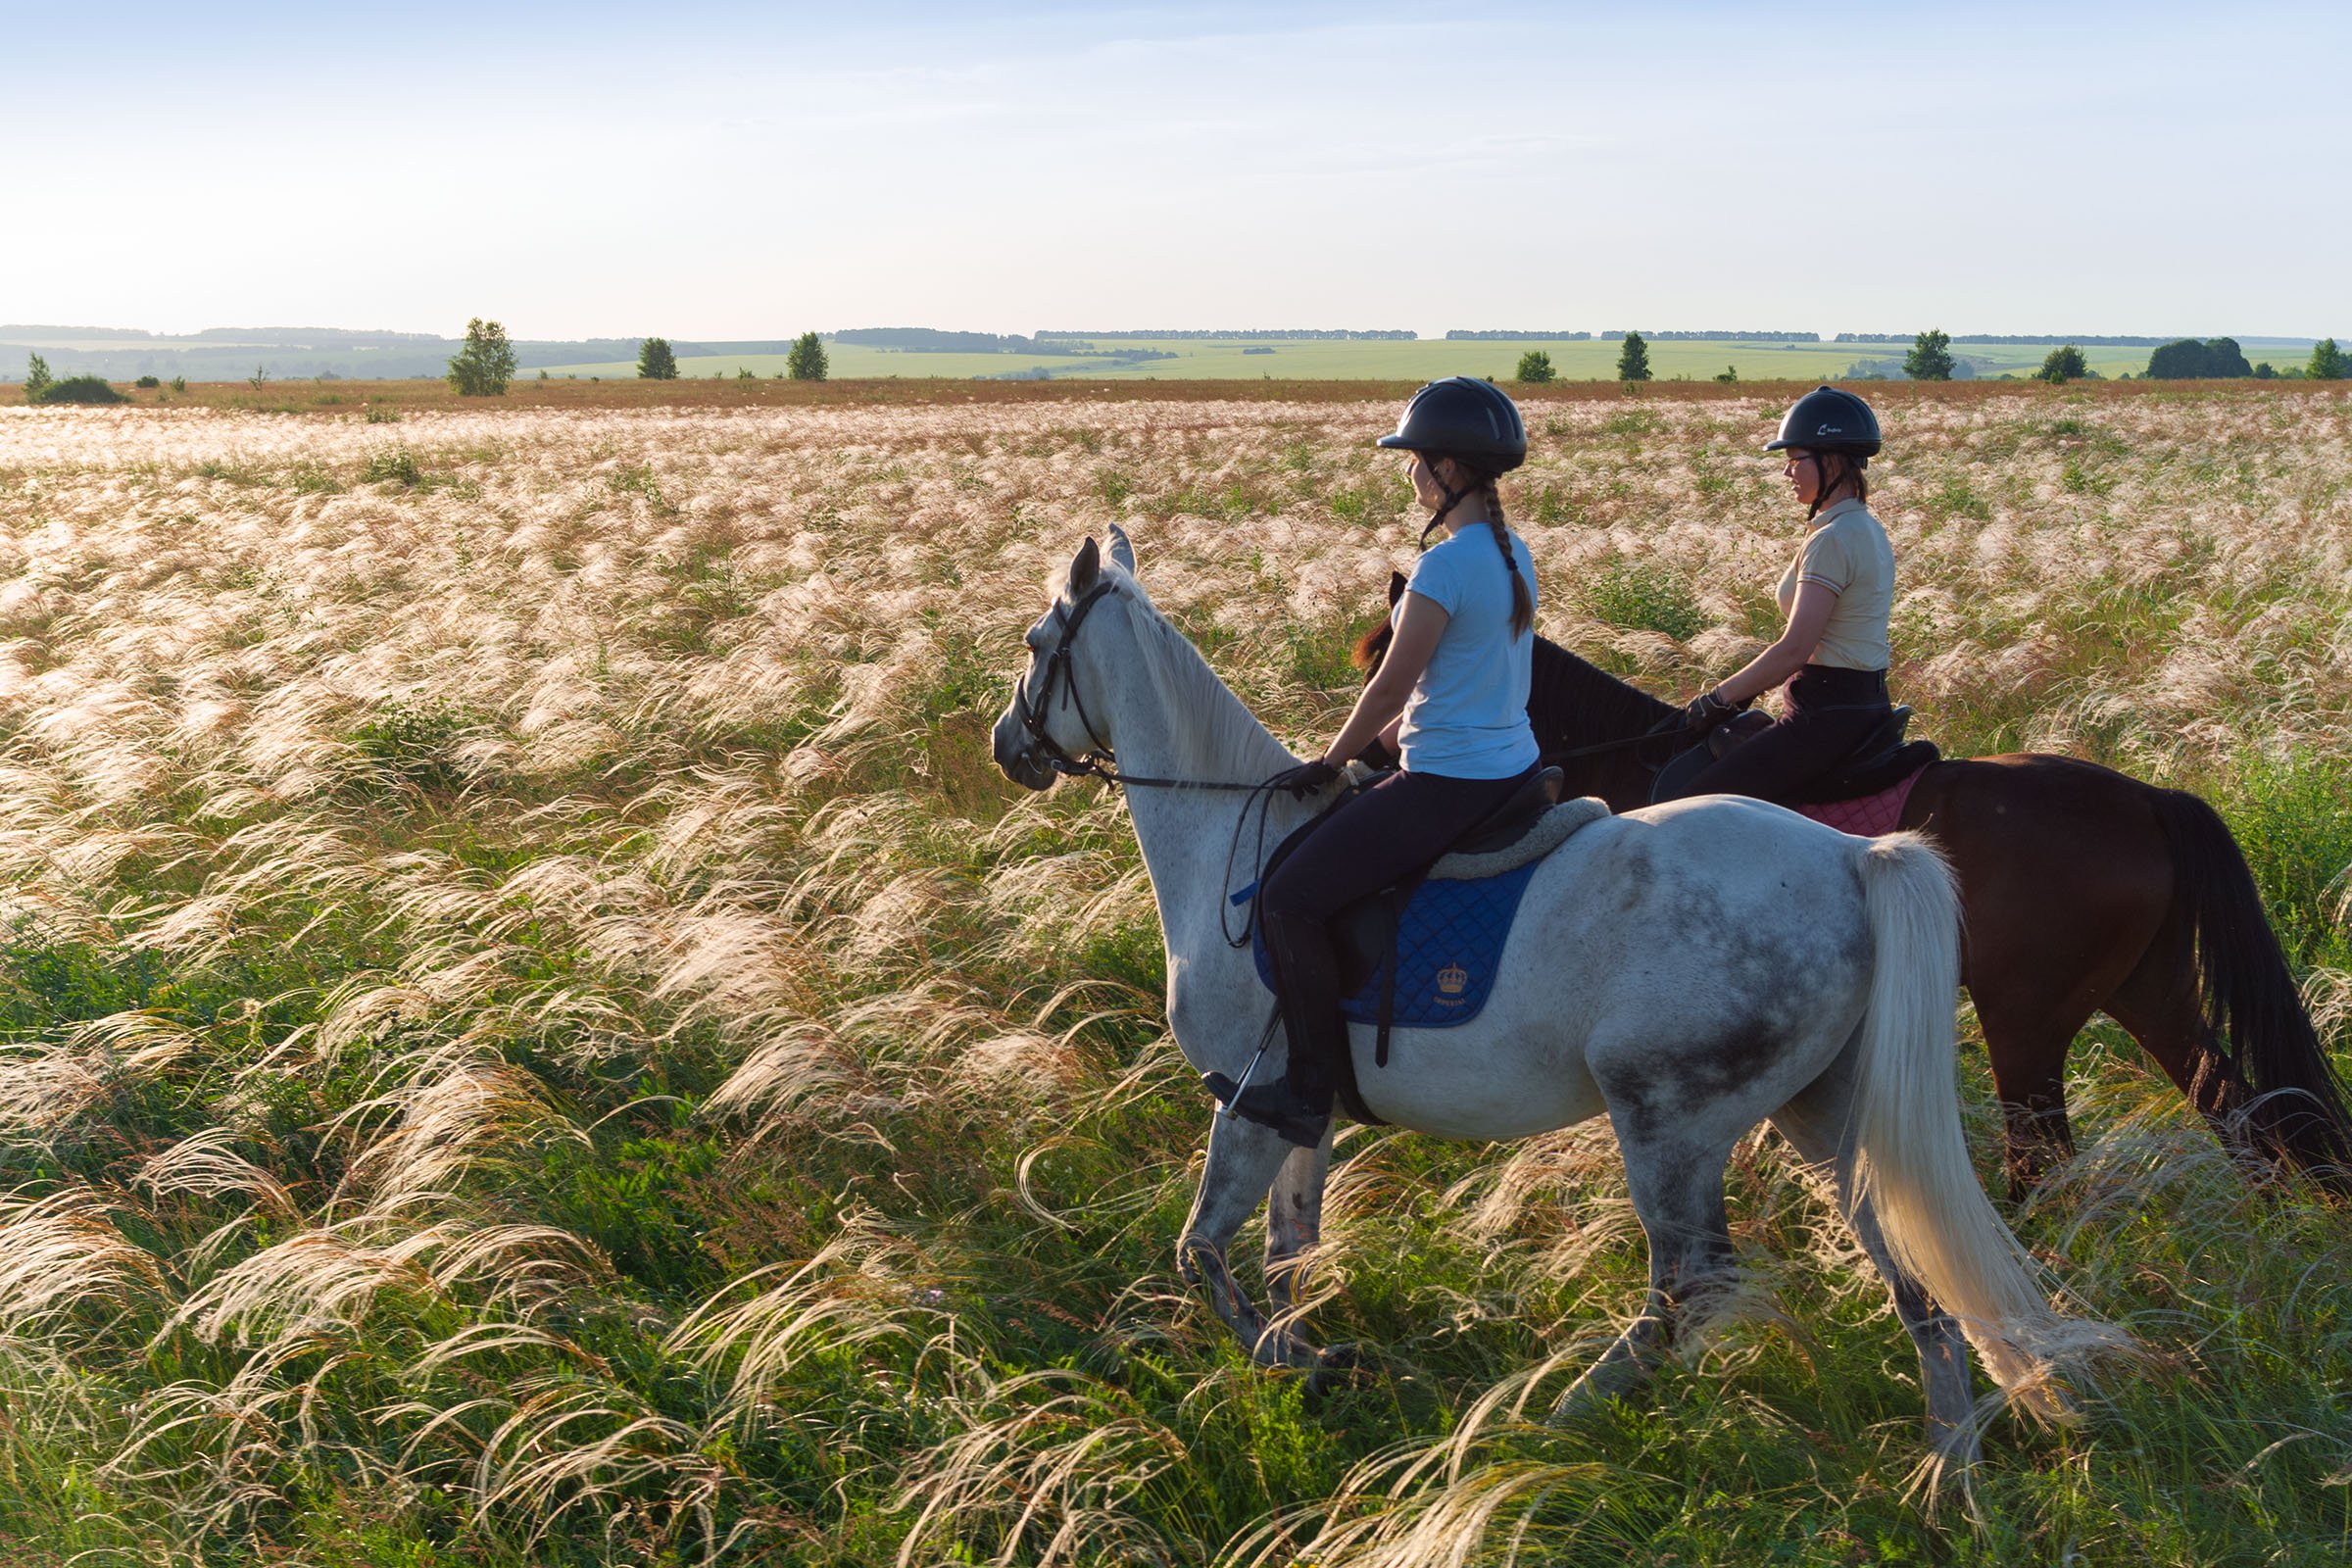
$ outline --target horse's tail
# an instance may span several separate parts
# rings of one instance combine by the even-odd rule
[[[1854,1192],[1868,1198],[1894,1258],[1961,1327],[1996,1383],[2013,1397],[2043,1411],[2056,1408],[2037,1349],[2054,1348],[2065,1321],[2053,1310],[2031,1259],[1986,1199],[1973,1166],[1958,1112],[1955,1016],[1960,967],[1958,900],[1952,876],[1940,854],[1921,835],[1905,832],[1871,840],[1858,852],[1874,950],[1855,1104]]]
[[[2175,868],[2174,911],[2185,948],[2174,959],[2192,974],[2207,1040],[2193,1094],[2201,1108],[2230,1110],[2228,1090],[2251,1097],[2243,1111],[2254,1144],[2339,1190],[2352,1188],[2352,1113],[2347,1112],[2344,1088],[2317,1037],[2241,851],[2226,824],[2207,803],[2186,791],[2151,790],[2155,810],[2172,851]]]

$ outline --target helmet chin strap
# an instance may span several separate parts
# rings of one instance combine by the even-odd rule
[[[1434,513],[1420,535],[1419,548],[1426,551],[1432,533],[1437,530],[1453,508],[1479,488],[1475,484],[1458,490],[1447,484],[1439,472],[1436,460],[1423,455],[1423,461],[1445,496],[1444,504]]]

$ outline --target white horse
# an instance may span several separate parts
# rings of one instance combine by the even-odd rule
[[[1561,1399],[1562,1408],[1638,1385],[1693,1298],[1729,1283],[1733,1262],[1723,1175],[1734,1146],[1767,1116],[1802,1156],[1830,1173],[1853,1234],[1881,1272],[1920,1356],[1931,1444],[1963,1463],[1978,1453],[1967,1348],[1973,1344],[2005,1393],[2047,1407],[2041,1351],[2063,1327],[2015,1239],[1985,1200],[1966,1152],[1955,1092],[1956,902],[1945,863],[1918,835],[1854,839],[1767,804],[1707,796],[1591,823],[1542,863],[1524,894],[1492,998],[1475,1021],[1444,1031],[1398,1030],[1392,1063],[1375,1069],[1371,1029],[1350,1030],[1363,1102],[1389,1123],[1442,1137],[1496,1141],[1610,1115],[1651,1257],[1649,1293],[1636,1319]],[[1031,662],[993,734],[993,758],[1014,781],[1041,791],[1074,761],[1115,760],[1164,929],[1170,1027],[1193,1068],[1240,1078],[1266,1031],[1271,1004],[1248,953],[1225,940],[1228,853],[1247,795],[1209,787],[1259,782],[1295,761],[1148,599],[1125,537],[1113,528],[1111,565],[1089,537],[1027,641]],[[1296,1150],[1264,1126],[1215,1114],[1200,1192],[1178,1249],[1181,1269],[1262,1363],[1313,1366],[1319,1354],[1292,1329],[1298,1284],[1315,1240],[1331,1146]],[[1225,1251],[1245,1219],[1270,1194],[1266,1280],[1277,1309],[1271,1326],[1235,1282]],[[1277,798],[1264,843],[1270,846],[1317,808]],[[1259,1073],[1281,1070],[1279,1035]]]

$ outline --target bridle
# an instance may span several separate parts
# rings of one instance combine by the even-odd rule
[[[1013,702],[1022,726],[1053,771],[1066,777],[1094,776],[1112,786],[1198,790],[1246,794],[1228,848],[1225,883],[1230,888],[1254,810],[1256,823],[1253,862],[1264,865],[1267,821],[1276,787],[1271,779],[1247,782],[1153,777],[1119,771],[1111,746],[1102,740],[1086,712],[1074,677],[1074,648],[1077,635],[1093,607],[1112,590],[1113,581],[1105,577],[1065,611],[1059,597],[1053,606],[1053,618],[1061,636],[1048,660],[1041,688],[1034,706],[1029,699],[1026,677],[1016,683]],[[1048,715],[1058,684],[1064,706],[1075,712],[1087,737],[1088,751],[1073,758],[1047,731]],[[1220,907],[1220,928],[1230,948],[1249,945],[1256,915],[1253,901],[1238,937],[1228,927],[1226,907]],[[1231,896],[1228,906],[1246,902],[1242,896]],[[1244,894],[1253,895],[1257,885],[1253,881]]]
[[[1070,777],[1094,776],[1115,786],[1183,789],[1252,793],[1266,789],[1266,782],[1237,782],[1151,777],[1118,771],[1112,747],[1102,739],[1084,709],[1074,676],[1074,651],[1077,635],[1094,606],[1111,592],[1115,582],[1106,576],[1066,610],[1058,597],[1053,606],[1053,618],[1061,635],[1049,660],[1034,707],[1029,698],[1026,678],[1015,684],[1014,705],[1024,730],[1054,772]],[[1058,684],[1064,707],[1075,712],[1087,737],[1088,751],[1074,758],[1047,733],[1048,716]]]

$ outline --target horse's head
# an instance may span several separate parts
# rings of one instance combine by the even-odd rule
[[[1118,579],[1104,572],[1098,544],[1090,535],[1078,551],[1052,605],[1024,636],[1031,660],[992,731],[992,755],[999,767],[1016,783],[1040,792],[1050,787],[1057,773],[1073,769],[1082,760],[1108,754],[1112,741],[1105,712],[1092,711],[1079,692],[1075,650],[1080,629],[1102,600],[1118,592]],[[1132,577],[1135,558],[1124,533],[1114,525],[1110,528],[1112,560]]]

